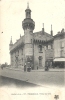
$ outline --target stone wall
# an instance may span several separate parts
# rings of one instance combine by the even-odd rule
[[[53,49],[48,49],[46,50],[45,51],[45,60],[52,59],[53,59],[54,55]]]
[[[45,66],[45,52],[44,48],[42,48],[42,52],[39,52],[39,46],[38,48],[39,44],[34,44],[34,69],[37,69],[37,65],[39,69],[40,68],[44,68]],[[42,66],[39,66],[39,56],[42,56]]]
[[[64,54],[63,52],[63,57],[65,57],[65,38],[63,39],[57,38],[59,39],[54,39],[54,58],[59,57],[61,57],[61,50],[63,50]],[[62,44],[62,45],[61,46],[61,44]]]
[[[24,47],[21,47],[17,49],[11,53],[11,66],[16,67],[20,67],[20,68],[24,66],[25,59],[24,56]]]

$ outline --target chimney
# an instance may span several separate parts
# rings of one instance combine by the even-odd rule
[[[43,24],[42,32],[44,35],[44,22]]]
[[[64,33],[64,28],[62,28],[61,33]]]
[[[51,36],[53,36],[52,24],[51,27]]]

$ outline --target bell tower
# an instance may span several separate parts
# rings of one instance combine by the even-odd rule
[[[33,31],[35,27],[35,22],[34,22],[32,18],[31,20],[31,11],[29,7],[29,3],[27,3],[27,9],[25,11],[25,18],[22,22],[22,26],[24,31],[24,35],[25,45],[25,55],[26,61],[25,59],[26,62],[25,63],[29,62],[31,64],[32,63],[33,65]]]

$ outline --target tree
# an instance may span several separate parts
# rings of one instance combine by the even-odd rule
[[[1,67],[2,69],[8,66],[7,62],[4,63],[6,64],[2,64]]]

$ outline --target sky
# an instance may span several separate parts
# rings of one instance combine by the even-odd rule
[[[27,7],[27,2],[29,2],[29,7],[32,11],[31,13],[31,17],[35,22],[35,27],[34,32],[41,31],[43,27],[43,22],[44,24],[45,31],[49,33],[50,35],[51,27],[51,23],[52,25],[53,32],[54,36],[59,30],[60,32],[63,27],[65,30],[65,0],[0,0],[0,62],[1,64],[7,62],[9,65],[10,63],[10,58],[9,49],[9,45],[11,37],[12,36],[13,43],[15,43],[17,39],[21,38],[20,37],[20,33],[22,37],[23,34],[24,36],[24,31],[22,27],[22,21],[24,20],[25,16],[25,10]]]

